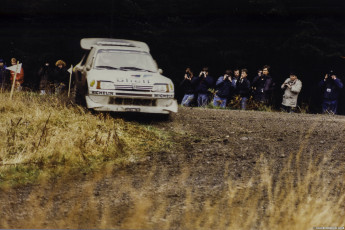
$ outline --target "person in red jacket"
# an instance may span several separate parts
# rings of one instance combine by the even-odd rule
[[[22,85],[24,82],[24,71],[22,67],[21,68],[21,69],[17,71],[17,74],[15,78],[15,88],[17,91],[21,91],[22,89]],[[11,84],[13,84],[14,74],[15,76],[15,71],[10,70],[10,78]],[[13,65],[17,65],[17,61],[16,58],[12,58],[11,60],[11,64]]]

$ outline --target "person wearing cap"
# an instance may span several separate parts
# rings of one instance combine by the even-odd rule
[[[63,60],[58,60],[55,64],[56,67],[54,71],[54,80],[55,94],[62,94],[67,89],[69,82],[69,72],[67,71],[66,64]]]
[[[335,114],[337,113],[338,99],[340,92],[340,91],[343,87],[343,85],[342,81],[338,78],[334,72],[335,71],[331,71],[325,75],[324,79],[320,81],[319,86],[322,89],[323,93],[322,112],[324,113]]]
[[[282,103],[283,109],[288,112],[293,112],[297,105],[298,96],[302,88],[302,82],[298,79],[296,74],[292,72],[290,73],[290,77],[285,80],[281,87],[284,91],[284,93]]]
[[[9,79],[9,72],[10,71],[6,70],[6,64],[5,66],[4,61],[1,57],[0,59],[0,91],[3,91],[8,83]]]
[[[17,91],[21,91],[22,89],[22,85],[24,82],[24,71],[22,66],[21,69],[17,71],[16,77],[14,77],[15,75],[15,71],[10,70],[10,79],[12,85],[15,78],[15,88]],[[13,65],[17,65],[17,59],[15,58],[11,58],[11,64]]]

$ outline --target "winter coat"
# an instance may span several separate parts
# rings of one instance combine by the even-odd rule
[[[343,84],[340,79],[336,78],[335,80],[329,78],[326,80],[322,80],[319,84],[319,85],[323,90],[323,98],[326,100],[331,100],[333,101],[338,99],[340,92],[340,91],[343,87]]]
[[[9,74],[10,74],[8,70],[6,70],[6,66],[5,65],[1,68],[0,69],[0,87],[1,87],[5,84],[9,83]]]
[[[68,86],[69,82],[69,79],[70,75],[66,68],[65,67],[61,68],[61,69],[57,67],[56,69],[55,67],[54,74],[54,82],[55,84],[59,84],[63,83],[66,86]]]
[[[221,98],[228,98],[230,96],[232,89],[232,81],[231,83],[228,79],[224,80],[224,76],[220,76],[222,77],[219,77],[216,83],[217,95]]]
[[[267,91],[271,90],[272,80],[271,76],[267,75],[268,76],[263,75],[261,76],[257,76],[253,79],[252,86],[256,88],[255,91],[255,93],[260,94],[260,93],[263,94],[267,93]]]
[[[39,89],[42,90],[44,90],[48,88],[50,83],[53,83],[53,69],[49,66],[43,66],[43,68],[42,66],[38,72],[38,75],[40,79]]]
[[[193,77],[192,82],[193,86],[195,83],[196,89],[195,87],[195,92],[199,94],[206,94],[208,93],[208,89],[212,87],[213,83],[213,79],[212,77],[208,75],[206,78],[202,76],[203,77],[195,76],[197,77]]]
[[[282,105],[290,107],[295,107],[297,106],[297,102],[298,96],[301,90],[302,86],[302,82],[298,79],[291,81],[290,78],[287,78],[282,85],[281,88],[286,90],[285,91],[283,97]],[[292,87],[290,88],[288,87],[284,84],[288,84]]]
[[[18,71],[15,79],[17,83],[18,81],[21,84],[25,83],[24,82],[24,71],[22,67],[19,72]],[[14,74],[15,76],[15,71],[10,71],[10,76],[11,74],[10,81],[13,82]]]
[[[195,85],[191,83],[195,83],[196,82],[192,80],[197,77],[192,77],[192,79],[191,80],[184,78],[182,82],[180,83],[180,87],[182,87],[185,94],[194,94],[195,89]]]
[[[246,78],[242,78],[242,79],[240,78],[237,82],[236,86],[237,90],[237,91],[241,97],[246,97],[247,99],[250,95],[250,81]]]

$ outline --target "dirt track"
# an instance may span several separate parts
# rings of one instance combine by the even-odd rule
[[[221,198],[233,188],[244,191],[250,180],[261,173],[261,165],[267,164],[273,177],[273,183],[277,182],[279,173],[288,163],[292,156],[297,157],[292,165],[291,174],[298,172],[303,175],[311,161],[323,168],[324,178],[330,184],[339,179],[344,182],[345,168],[345,116],[335,116],[245,111],[214,110],[194,108],[181,108],[171,122],[151,122],[155,127],[172,133],[171,140],[177,143],[174,148],[164,152],[152,153],[146,161],[134,164],[125,168],[108,167],[91,178],[87,176],[78,181],[60,182],[11,191],[1,195],[0,204],[2,206],[0,228],[108,228],[145,229],[212,228],[223,228],[230,225],[231,220],[222,217],[232,215],[241,204],[235,202],[232,209],[221,204]],[[258,210],[259,216],[265,214],[265,200],[251,208]],[[210,209],[216,205],[218,209],[211,212],[218,219],[209,224],[210,212],[204,212],[206,206]],[[345,191],[343,184],[338,185],[338,190],[334,192],[334,196]],[[258,222],[251,227],[259,226]],[[254,184],[261,181],[253,180]],[[258,205],[264,208],[259,210]]]

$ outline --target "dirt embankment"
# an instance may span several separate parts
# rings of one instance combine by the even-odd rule
[[[175,143],[173,148],[151,153],[147,160],[122,168],[109,165],[102,171],[78,180],[49,182],[45,184],[1,192],[0,203],[2,210],[0,214],[0,228],[76,228],[181,229],[230,229],[275,227],[285,224],[285,228],[297,225],[310,228],[326,222],[315,222],[315,218],[310,220],[308,225],[304,225],[293,213],[299,213],[301,205],[305,215],[309,203],[304,205],[304,200],[313,199],[321,200],[326,207],[333,196],[338,200],[344,199],[345,159],[345,118],[341,116],[334,116],[243,111],[215,110],[194,108],[181,108],[171,122],[148,122],[156,128],[162,129],[171,134],[171,141]],[[335,219],[322,218],[335,224],[342,224]],[[345,214],[340,212],[335,215],[344,218]],[[310,216],[320,215],[311,211]],[[310,210],[318,210],[314,206]],[[323,194],[328,195],[324,200]]]

